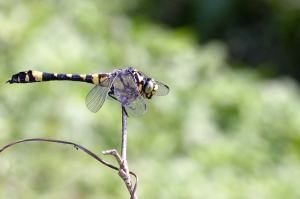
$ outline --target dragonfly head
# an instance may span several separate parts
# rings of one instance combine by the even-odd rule
[[[155,79],[150,78],[146,78],[145,80],[144,78],[143,94],[144,98],[151,99],[154,94],[155,94],[157,89],[158,89],[158,87],[154,80]]]

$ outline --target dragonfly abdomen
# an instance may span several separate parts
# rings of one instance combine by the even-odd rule
[[[8,80],[7,83],[29,83],[47,81],[61,80],[72,81],[76,81],[85,82],[97,85],[97,84],[102,83],[107,79],[108,75],[108,74],[105,73],[101,74],[80,74],[82,75],[76,74],[69,74],[49,73],[30,70],[28,71],[20,72],[12,76],[11,80]]]
[[[30,70],[15,74],[6,82],[11,84],[16,83],[30,83],[37,82],[58,80],[75,81],[91,83],[96,85],[89,93],[86,98],[86,107],[93,112],[97,112],[102,106],[106,99],[113,99],[121,103],[122,106],[136,116],[141,116],[145,113],[147,108],[144,99],[151,99],[153,95],[162,96],[167,95],[169,91],[169,87],[162,83],[154,80],[141,72],[131,67],[124,69],[118,69],[111,73],[89,74],[69,74],[49,73]]]

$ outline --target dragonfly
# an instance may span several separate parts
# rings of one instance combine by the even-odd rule
[[[132,67],[126,67],[128,68],[115,70],[111,73],[87,74],[66,74],[42,72],[31,70],[20,72],[12,76],[11,79],[6,82],[11,84],[16,83],[30,83],[47,81],[60,80],[75,81],[84,82],[96,85],[88,94],[85,101],[87,107],[90,111],[95,113],[99,111],[106,99],[110,99],[118,101],[126,110],[136,116],[141,116],[145,114],[147,107],[144,99],[150,99],[154,96],[166,96],[169,92],[169,87],[161,82],[157,81],[138,70]]]

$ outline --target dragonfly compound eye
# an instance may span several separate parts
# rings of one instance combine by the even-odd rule
[[[26,83],[41,82],[57,80],[77,81],[89,83],[95,85],[86,97],[86,105],[89,110],[96,113],[102,106],[106,99],[112,99],[120,102],[123,107],[134,115],[137,116],[141,116],[145,113],[147,108],[144,99],[151,99],[153,95],[164,96],[169,93],[169,87],[162,83],[151,78],[134,68],[129,67],[125,69],[118,69],[111,73],[87,74],[72,74],[50,73],[42,72],[31,70],[20,72],[12,76],[12,78],[6,82],[11,84],[16,83]]]
[[[152,97],[155,93],[158,88],[158,87],[155,82],[152,78],[147,78],[146,83],[145,81],[144,91],[146,98],[151,99]]]

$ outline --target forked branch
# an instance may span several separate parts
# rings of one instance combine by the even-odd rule
[[[105,155],[113,155],[117,160],[120,166],[119,171],[119,175],[123,180],[127,187],[127,188],[131,195],[131,199],[138,199],[138,198],[135,193],[137,185],[137,182],[134,187],[132,187],[132,183],[130,177],[130,173],[127,162],[126,158],[127,140],[127,119],[128,115],[124,106],[122,106],[122,134],[121,153],[121,157],[115,149],[102,152],[104,156]]]
[[[36,141],[42,141],[58,143],[64,144],[73,145],[77,150],[80,149],[100,162],[106,166],[115,170],[119,171],[119,174],[123,164],[121,160],[121,158],[117,159],[120,166],[120,169],[110,164],[102,159],[94,153],[82,146],[75,143],[61,140],[50,139],[40,138],[30,138],[28,139],[24,139],[15,141],[7,145],[0,149],[0,153],[4,151],[6,149],[16,144],[23,143],[21,142]],[[136,174],[130,171],[128,173],[136,177],[136,182],[134,188],[129,191],[131,195],[131,198],[134,198],[134,196],[138,181],[138,178]],[[116,150],[112,150],[110,151],[114,151]],[[127,184],[126,185],[128,188]]]

